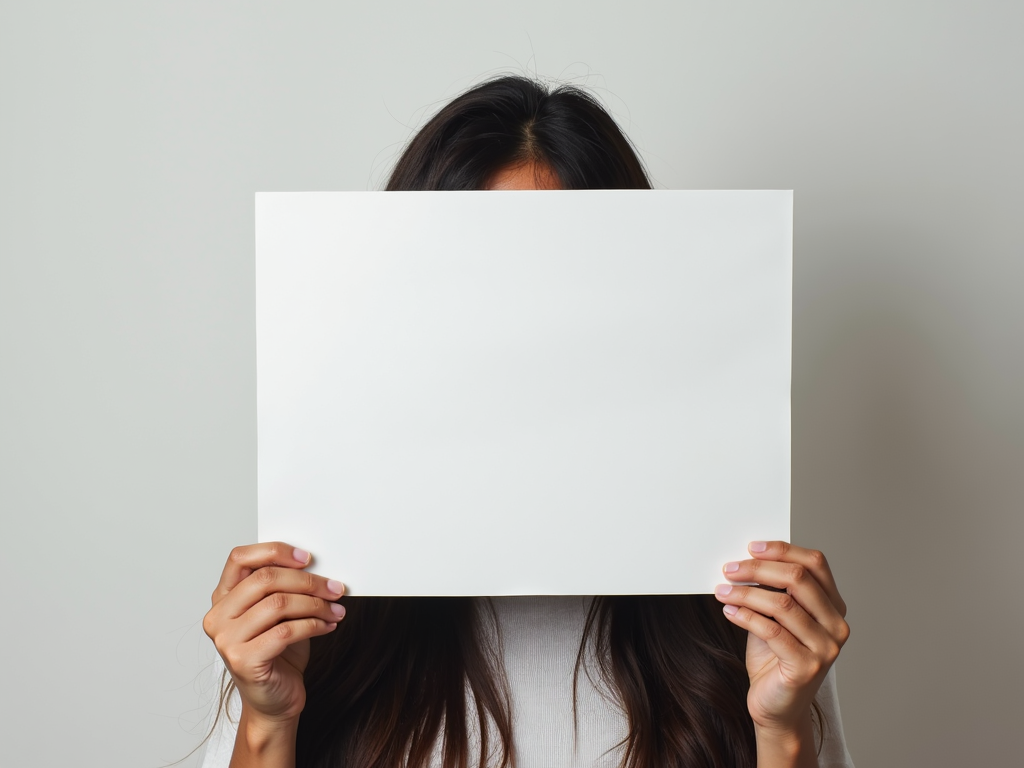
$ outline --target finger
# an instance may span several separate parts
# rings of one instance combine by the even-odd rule
[[[802,607],[793,596],[786,592],[773,592],[757,587],[722,584],[717,587],[715,594],[717,599],[725,604],[746,607],[764,616],[772,618],[793,635],[796,640],[814,653],[817,658],[826,660],[830,663],[838,656],[839,646],[822,625],[815,621]]]
[[[248,611],[269,595],[277,593],[289,593],[313,596],[332,601],[336,600],[344,594],[345,588],[341,582],[302,570],[267,566],[256,570],[237,585],[215,608],[219,616],[228,620],[235,619]]]
[[[317,618],[329,623],[340,622],[346,613],[343,605],[314,596],[279,592],[266,597],[236,619],[230,622],[223,632],[222,642],[230,644],[239,644],[248,642],[279,624],[286,621],[305,618]]]
[[[215,604],[225,597],[235,586],[257,569],[268,566],[295,568],[305,568],[311,560],[310,553],[283,542],[265,542],[251,545],[235,547],[230,553],[222,573],[221,578],[212,596],[212,603]]]
[[[246,659],[248,664],[255,665],[271,661],[281,655],[288,646],[302,640],[328,633],[337,627],[337,622],[328,622],[319,618],[303,618],[278,624],[239,647],[239,654]]]
[[[845,621],[813,575],[807,568],[797,563],[766,560],[745,560],[740,562],[727,563],[723,570],[725,577],[731,581],[745,581],[785,589],[787,593],[793,596],[803,609],[841,645],[848,639],[849,629]]]
[[[751,542],[748,548],[754,558],[764,560],[773,560],[797,563],[808,569],[814,576],[841,616],[845,619],[847,607],[838,590],[830,567],[825,556],[821,551],[800,547],[784,541],[769,541],[767,542]]]
[[[778,623],[746,607],[741,606],[725,605],[722,611],[728,619],[765,642],[778,659],[794,684],[801,685],[813,679],[823,664],[814,656],[813,652],[802,644],[787,630]]]

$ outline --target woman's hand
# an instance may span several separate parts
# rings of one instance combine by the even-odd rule
[[[775,592],[752,586],[719,585],[716,597],[725,604],[724,611],[729,620],[748,631],[746,662],[750,685],[747,702],[755,727],[767,732],[783,734],[806,733],[811,703],[823,680],[851,633],[845,618],[847,607],[837,589],[827,561],[820,551],[806,549],[781,541],[751,543],[749,550],[754,559],[725,564],[723,571],[728,580],[750,582],[785,590]]]
[[[309,658],[309,638],[331,632],[344,615],[344,607],[334,602],[344,593],[344,585],[301,570],[311,561],[310,553],[280,542],[237,547],[232,550],[212,597],[212,608],[203,619],[203,629],[213,641],[237,687],[247,716],[270,722],[296,721],[305,704],[303,673]]]

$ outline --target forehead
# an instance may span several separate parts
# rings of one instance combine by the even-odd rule
[[[495,172],[484,185],[484,190],[523,190],[552,189],[557,190],[563,188],[557,175],[549,166],[531,161],[529,162],[503,168]]]

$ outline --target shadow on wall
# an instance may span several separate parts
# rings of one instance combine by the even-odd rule
[[[1011,579],[1009,569],[1024,533],[1024,420],[1021,355],[1021,313],[1008,290],[989,284],[953,244],[922,242],[915,232],[818,233],[817,243],[851,243],[841,248],[801,248],[803,254],[828,253],[827,257],[806,256],[798,261],[794,297],[793,447],[793,540],[830,543],[828,553],[850,611],[852,637],[837,667],[847,733],[854,759],[869,764],[938,766],[1012,762],[1011,755],[984,754],[1007,740],[988,738],[1019,723],[1024,711],[1016,693],[1024,683],[1017,645],[1024,629],[1020,611],[999,612],[1009,595],[984,589]],[[935,735],[934,718],[960,722],[963,730]],[[875,744],[902,744],[898,755]]]

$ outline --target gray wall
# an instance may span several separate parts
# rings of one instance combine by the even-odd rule
[[[1024,13],[1019,2],[739,2],[297,3],[3,2],[0,20],[0,510],[2,517],[4,696],[0,697],[0,761],[7,765],[103,765],[153,768],[181,757],[199,741],[207,700],[194,683],[211,651],[200,624],[229,547],[255,540],[254,190],[376,189],[409,132],[450,97],[488,73],[525,70],[592,86],[642,149],[660,188],[793,188],[795,192],[793,540],[826,551],[850,608],[853,635],[837,666],[846,733],[858,766],[958,766],[1015,763],[1024,708],[1023,617],[1014,566],[1024,534],[1024,320],[1021,210],[1024,205]]]

